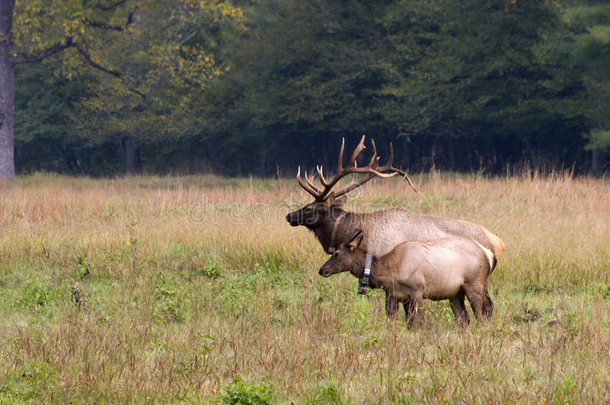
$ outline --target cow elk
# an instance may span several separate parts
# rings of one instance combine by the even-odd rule
[[[367,283],[373,288],[382,288],[399,302],[403,303],[408,325],[412,327],[419,324],[423,299],[438,300],[448,299],[458,324],[465,326],[469,324],[469,316],[463,299],[467,297],[476,319],[485,319],[490,315],[493,304],[486,291],[487,282],[493,265],[492,253],[473,240],[462,237],[450,237],[424,241],[408,241],[398,244],[387,254],[380,257],[373,256],[360,249],[364,234],[357,228],[349,242],[340,245],[319,270],[319,274],[324,277],[347,271],[359,279],[366,277]]]
[[[356,229],[362,229],[364,236],[361,242],[361,248],[373,255],[380,257],[390,252],[397,245],[408,240],[428,240],[451,237],[462,237],[472,239],[490,251],[492,255],[492,271],[504,249],[503,241],[480,225],[471,222],[450,218],[416,213],[396,208],[367,213],[358,213],[346,211],[342,208],[346,200],[346,194],[376,177],[384,178],[401,175],[413,186],[406,173],[392,166],[393,150],[390,143],[390,155],[385,165],[380,167],[374,141],[371,141],[372,155],[367,166],[357,167],[356,161],[360,153],[365,149],[363,136],[351,156],[347,166],[343,167],[344,140],[341,146],[335,175],[330,179],[326,178],[321,167],[317,167],[317,173],[320,183],[320,187],[305,173],[305,182],[301,177],[300,167],[297,173],[297,179],[301,187],[313,197],[314,201],[295,211],[287,214],[286,219],[292,226],[304,226],[312,231],[321,244],[325,252],[333,253],[338,245],[349,241],[351,236]],[[398,309],[398,301],[390,293],[386,291],[386,311],[389,317],[394,317]],[[363,177],[338,190],[334,189],[338,182],[349,174],[355,175],[364,174]]]

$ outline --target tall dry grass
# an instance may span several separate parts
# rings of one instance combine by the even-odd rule
[[[492,277],[492,291],[496,306],[492,321],[463,330],[455,327],[447,303],[427,303],[424,327],[408,332],[402,320],[391,322],[384,319],[382,298],[378,291],[364,297],[355,295],[355,281],[345,274],[324,281],[316,273],[325,256],[312,235],[304,228],[292,228],[283,220],[286,213],[309,200],[293,181],[249,179],[235,180],[205,176],[183,177],[142,177],[108,180],[35,175],[0,184],[0,397],[3,401],[82,402],[231,402],[225,393],[236,387],[252,397],[261,386],[271,389],[274,403],[381,403],[441,402],[608,403],[610,328],[610,184],[607,179],[575,178],[568,174],[506,176],[499,178],[434,174],[414,176],[421,192],[416,194],[398,180],[376,181],[351,194],[348,209],[362,211],[394,207],[466,219],[482,224],[505,241],[507,249]]]

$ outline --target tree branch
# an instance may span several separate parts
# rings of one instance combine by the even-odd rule
[[[113,9],[127,2],[127,0],[119,0],[115,2],[108,5],[98,4],[93,5],[92,8],[97,9],[104,11],[112,10]]]
[[[28,63],[32,63],[39,62],[46,58],[56,54],[67,48],[71,47],[75,48],[90,66],[106,73],[121,80],[124,86],[130,91],[144,99],[146,99],[145,94],[131,85],[125,80],[125,76],[130,76],[135,77],[135,75],[130,74],[109,68],[105,67],[93,60],[89,52],[80,44],[74,41],[72,37],[66,37],[64,40],[50,47],[35,54],[27,55],[18,55],[12,58],[11,61],[14,65]]]
[[[137,6],[128,12],[125,24],[121,25],[115,25],[89,19],[85,17],[86,18],[82,21],[86,24],[90,26],[106,30],[112,30],[122,32],[133,23],[133,18],[135,13],[137,9]]]
[[[121,32],[125,30],[126,26],[118,25],[114,25],[92,20],[85,18],[83,22],[88,25],[96,28],[100,28],[106,30],[112,30]]]
[[[90,66],[98,70],[102,71],[115,77],[120,79],[124,86],[130,91],[136,94],[142,98],[142,99],[146,99],[145,94],[129,84],[125,79],[125,76],[134,76],[129,74],[105,67],[98,63],[94,61],[88,51],[82,47],[79,43],[73,43],[73,45]]]
[[[67,37],[62,41],[46,49],[34,54],[24,55],[18,55],[12,58],[11,61],[14,65],[18,64],[39,62],[46,58],[58,53],[67,48],[74,45],[73,41],[71,37]]]

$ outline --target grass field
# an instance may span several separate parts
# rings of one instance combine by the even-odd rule
[[[496,178],[434,174],[413,177],[421,191],[417,194],[395,179],[370,183],[350,195],[348,208],[357,212],[393,207],[475,221],[503,238],[508,249],[490,279],[495,308],[492,320],[463,329],[456,326],[447,302],[426,302],[423,327],[408,331],[402,316],[396,321],[385,320],[382,294],[376,291],[365,296],[356,295],[357,280],[345,273],[325,280],[316,273],[326,257],[313,235],[303,228],[292,228],[283,220],[286,213],[309,201],[294,180],[226,179],[209,176],[181,177],[141,177],[106,180],[35,175],[0,184],[0,403],[148,403],[161,402],[251,404],[492,403],[610,403],[610,180],[572,177],[567,174],[541,176],[528,174]]]

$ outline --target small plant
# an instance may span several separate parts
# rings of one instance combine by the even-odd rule
[[[222,260],[215,256],[210,256],[205,264],[202,268],[201,271],[204,276],[210,278],[216,278],[220,276],[224,263]]]
[[[610,282],[606,283],[601,283],[601,282],[597,285],[599,286],[599,290],[602,294],[604,300],[610,300]]]
[[[540,311],[533,307],[531,307],[527,304],[525,304],[521,311],[513,316],[513,320],[516,322],[528,323],[537,321],[540,317]]]
[[[84,256],[79,256],[77,259],[76,269],[77,271],[77,275],[79,279],[83,279],[91,275],[91,267]]]
[[[336,382],[333,380],[325,380],[320,383],[314,393],[313,397],[307,404],[314,405],[343,404],[344,403],[339,389]]]
[[[183,319],[183,306],[181,298],[179,296],[179,288],[175,280],[170,278],[163,272],[159,272],[156,277],[154,283],[154,290],[153,294],[154,298],[154,314],[158,321],[179,321]]]
[[[567,376],[562,376],[561,381],[556,388],[554,395],[553,404],[556,405],[572,404],[577,402],[578,398],[577,394],[574,391],[575,385],[573,377]]]
[[[72,285],[69,289],[71,293],[71,300],[76,308],[81,309],[85,307],[86,301],[86,295],[80,283],[76,282],[76,283]]]
[[[239,376],[233,380],[233,382],[224,387],[225,393],[220,396],[224,404],[233,405],[266,405],[271,403],[273,396],[273,389],[271,381],[266,380],[257,385],[248,383]]]
[[[47,286],[40,279],[36,278],[29,278],[25,283],[20,302],[23,306],[34,309],[46,306],[50,299],[50,294]]]

